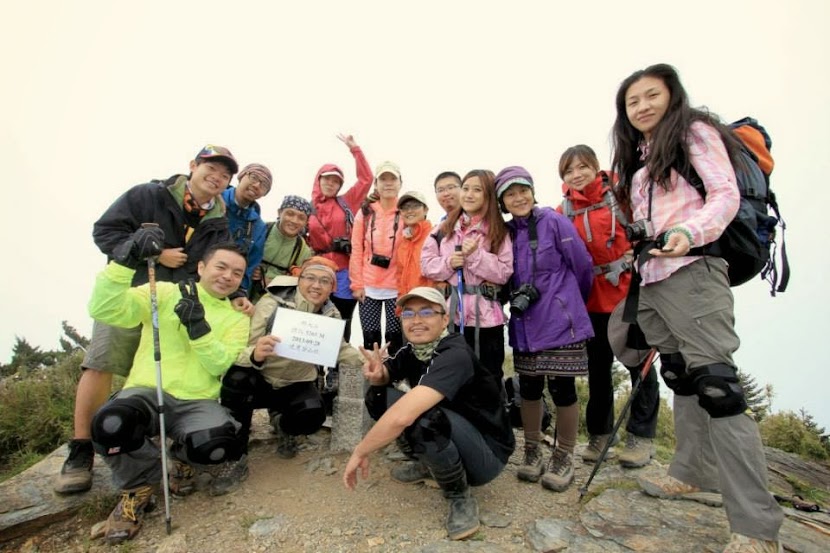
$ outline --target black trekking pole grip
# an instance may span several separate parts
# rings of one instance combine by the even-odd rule
[[[627,401],[615,423],[611,433],[608,438],[600,454],[595,463],[591,473],[587,481],[579,490],[579,501],[581,501],[586,493],[593,479],[604,461],[608,451],[612,445],[614,438],[617,434],[621,425],[627,414],[633,401],[637,394],[643,381],[650,371],[658,352],[656,348],[651,348],[647,356],[642,370],[633,386]]]

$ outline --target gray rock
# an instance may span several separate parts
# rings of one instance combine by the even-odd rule
[[[571,531],[569,530],[570,522],[549,518],[537,520],[529,526],[527,533],[527,538],[534,550],[545,553],[562,551],[568,548],[572,537]]]
[[[365,407],[363,398],[351,398],[338,396],[335,400],[331,441],[330,448],[332,452],[351,451],[360,442],[370,426],[371,420]]]
[[[258,538],[268,538],[273,537],[282,532],[287,527],[287,518],[283,515],[278,515],[271,518],[258,520],[251,525],[248,531],[251,536]]]
[[[73,514],[84,504],[93,500],[98,496],[114,496],[117,492],[112,483],[110,470],[102,459],[96,456],[92,490],[81,494],[59,495],[53,491],[54,482],[67,455],[67,449],[64,445],[26,471],[0,484],[0,542],[28,533],[57,521],[67,518]]]
[[[510,525],[512,521],[509,517],[493,512],[484,510],[480,512],[479,520],[485,527],[500,528],[504,528]]]

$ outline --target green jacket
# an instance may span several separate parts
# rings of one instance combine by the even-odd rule
[[[162,372],[162,388],[177,399],[218,399],[222,376],[235,360],[248,341],[249,320],[243,313],[235,311],[228,299],[216,299],[197,283],[199,296],[212,331],[197,340],[190,341],[186,329],[173,311],[181,296],[177,283],[157,282],[159,336]],[[89,314],[98,321],[114,326],[128,328],[143,324],[140,343],[124,387],[156,387],[156,377],[149,283],[134,288],[130,286],[135,271],[112,262],[97,277],[89,307]]]
[[[279,230],[277,221],[273,223],[268,223],[268,230],[265,241],[263,257],[261,263],[265,276],[266,282],[270,282],[276,276],[289,274],[292,266],[301,266],[305,260],[313,256],[314,253],[302,236],[292,237],[287,237]]]
[[[249,344],[240,354],[236,362],[238,366],[253,367],[261,371],[264,378],[276,389],[298,382],[309,382],[317,379],[317,370],[315,365],[278,356],[268,356],[260,368],[251,363],[251,355],[259,338],[270,332],[273,321],[272,317],[277,309],[293,309],[314,314],[314,308],[300,293],[296,287],[287,287],[279,297],[273,293],[266,294],[256,305],[256,309],[251,321]],[[337,362],[347,366],[362,367],[364,359],[359,351],[341,338]],[[340,313],[329,300],[317,313],[332,318],[341,319]]]

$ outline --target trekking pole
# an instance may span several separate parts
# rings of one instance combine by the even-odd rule
[[[646,358],[643,368],[633,386],[630,395],[619,416],[597,460],[587,481],[579,490],[579,500],[581,501],[584,496],[587,492],[588,488],[599,469],[606,456],[621,425],[642,383],[652,366],[657,354],[657,349],[652,347]]]
[[[459,315],[460,325],[459,323],[460,332],[463,337],[464,331],[464,316],[463,293],[464,286],[463,281],[463,267],[459,267],[457,270],[457,283],[458,281],[457,291],[459,311]],[[455,246],[455,252],[461,252],[463,246],[459,244]]]
[[[158,304],[155,275],[155,260],[152,256],[147,258],[148,277],[150,292],[152,325],[153,329],[153,344],[156,376],[157,406],[159,417],[163,488],[165,511],[166,532],[170,536],[172,529],[170,502],[170,494],[168,476],[168,466],[166,450],[166,429],[163,396],[158,313]],[[143,228],[159,226],[154,223],[142,223]]]

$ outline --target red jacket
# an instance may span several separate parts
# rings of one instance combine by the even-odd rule
[[[608,206],[586,212],[591,234],[590,242],[585,227],[585,214],[575,215],[573,221],[578,233],[586,245],[595,266],[607,264],[617,260],[632,247],[626,238],[624,229],[619,219],[614,223],[613,234],[614,240],[609,242],[612,232],[612,211]],[[588,311],[595,313],[610,313],[626,295],[631,281],[631,272],[628,271],[620,275],[618,286],[613,285],[602,273],[595,276],[587,304]],[[602,202],[606,192],[612,187],[601,179],[604,172],[600,172],[595,180],[580,191],[571,190],[566,184],[562,185],[565,198],[570,200],[574,211]],[[561,214],[563,210],[561,205],[557,209]],[[615,184],[616,177],[612,176]]]
[[[394,254],[397,273],[397,281],[398,297],[402,296],[415,287],[424,286],[431,287],[435,286],[435,281],[423,276],[421,272],[421,253],[424,242],[428,237],[432,226],[429,221],[424,220],[412,228],[412,236],[408,238],[404,237],[405,227],[399,238],[398,246]]]
[[[314,180],[312,192],[312,202],[315,212],[309,219],[307,242],[317,254],[332,260],[337,264],[338,270],[347,269],[349,265],[349,258],[346,254],[330,251],[333,239],[339,237],[350,237],[351,229],[347,229],[347,220],[345,211],[335,198],[324,197],[319,184],[321,173],[336,170],[343,174],[342,170],[335,164],[325,164],[318,171]],[[361,204],[367,195],[373,181],[373,175],[372,170],[360,148],[356,147],[351,151],[356,163],[357,182],[346,192],[337,196],[348,206],[354,216],[358,213]]]

